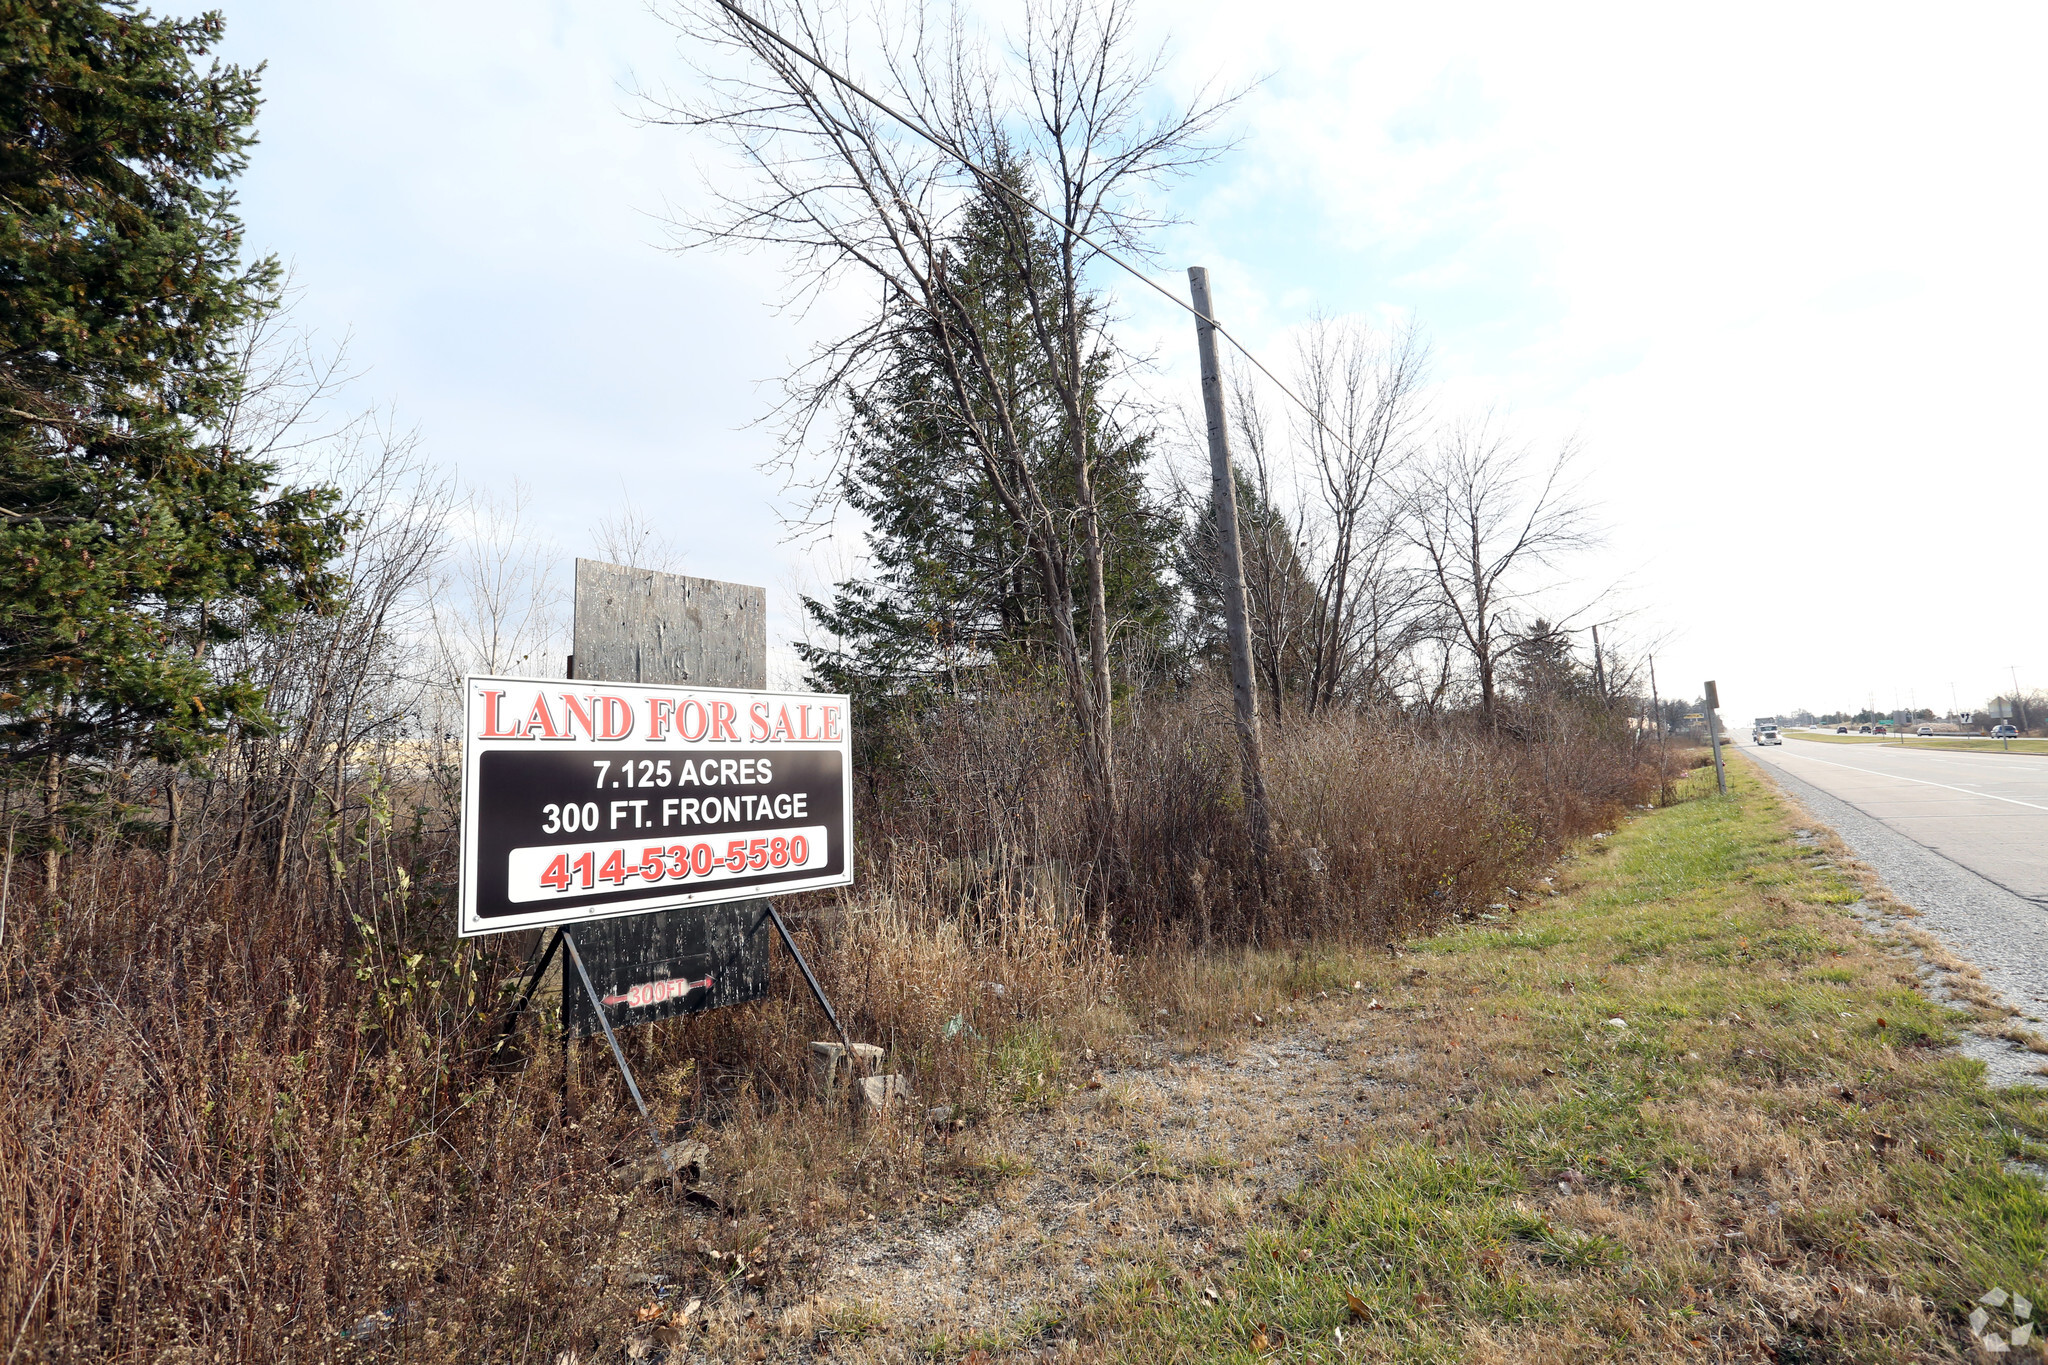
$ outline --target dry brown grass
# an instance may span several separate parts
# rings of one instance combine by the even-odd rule
[[[857,1035],[886,1045],[919,1102],[865,1123],[820,1109],[807,1090],[803,1045],[824,1032],[792,972],[757,1006],[631,1031],[626,1044],[663,1126],[708,1140],[719,1219],[688,1223],[678,1195],[620,1183],[647,1158],[646,1139],[601,1053],[530,1045],[523,1065],[491,1065],[491,1022],[520,966],[505,942],[454,943],[447,924],[447,846],[383,806],[334,836],[332,882],[279,884],[260,858],[193,828],[186,876],[168,886],[156,853],[111,843],[76,864],[56,903],[14,903],[0,957],[0,1074],[12,1102],[0,1111],[0,1326],[24,1358],[258,1360],[385,1356],[538,1361],[616,1334],[657,1274],[739,1301],[773,1282],[806,1283],[827,1229],[1001,1186],[1005,1156],[977,1129],[932,1128],[924,1108],[947,1102],[963,1120],[1058,1110],[1086,1091],[1091,1072],[1139,1055],[1148,1029],[1216,1038],[1328,986],[1394,938],[1481,908],[1553,848],[1657,783],[1632,752],[1583,735],[1542,746],[1333,723],[1280,734],[1274,753],[1286,848],[1271,900],[1251,904],[1232,802],[1234,771],[1194,701],[1139,716],[1127,730],[1131,801],[1118,857],[1091,865],[1046,714],[1022,702],[925,733],[920,783],[899,775],[864,814],[864,879],[854,894],[793,904],[800,939]],[[1109,1101],[1143,1122],[1138,1095]]]
[[[1298,1358],[1542,1361],[1600,1358],[1958,1360],[1971,1353],[1961,1321],[1992,1286],[2043,1298],[2048,1192],[2005,1164],[2048,1152],[2048,1094],[1984,1091],[1979,1068],[1942,1047],[1963,1015],[1924,999],[1907,958],[1862,930],[1847,912],[1859,890],[1820,854],[1796,846],[1777,800],[1743,772],[1735,800],[1662,813],[1615,840],[1593,843],[1560,879],[1566,894],[1505,925],[1457,930],[1416,946],[1375,1012],[1348,1001],[1318,1014],[1312,1027],[1349,1047],[1367,1138],[1331,1141],[1328,1163],[1280,1215],[1243,1221],[1245,1249],[1207,1299],[1185,1244],[1169,1247],[1095,1297],[1084,1320],[1085,1355],[1128,1360],[1257,1360],[1280,1340]]]

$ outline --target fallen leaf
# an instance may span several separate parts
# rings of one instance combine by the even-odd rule
[[[1254,1330],[1249,1343],[1250,1349],[1257,1352],[1265,1352],[1272,1349],[1272,1343],[1265,1327],[1262,1323]]]
[[[663,1315],[664,1305],[658,1301],[651,1301],[640,1308],[637,1312],[637,1321],[644,1323],[652,1322]]]
[[[1221,1297],[1213,1286],[1204,1286],[1202,1290],[1202,1295],[1212,1303],[1221,1303]]]
[[[1350,1311],[1354,1318],[1359,1321],[1371,1321],[1370,1309],[1360,1296],[1347,1287],[1344,1291],[1345,1300]]]
[[[673,1322],[662,1324],[655,1329],[653,1334],[656,1341],[665,1347],[673,1347],[683,1339],[685,1334],[682,1328]]]

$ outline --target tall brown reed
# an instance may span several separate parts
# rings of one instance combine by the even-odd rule
[[[369,1335],[408,1358],[541,1359],[598,1329],[626,1197],[611,1177],[647,1150],[603,1059],[529,1045],[523,1065],[492,1064],[491,1023],[520,964],[513,943],[455,943],[443,900],[450,878],[444,820],[393,818],[408,799],[432,809],[433,784],[400,779],[369,817],[326,835],[324,880],[281,879],[258,845],[187,847],[175,882],[161,852],[110,841],[74,861],[59,899],[14,903],[0,965],[0,1348],[12,1358],[255,1360],[331,1358]],[[1487,901],[1547,852],[1657,789],[1658,773],[1598,727],[1557,724],[1538,741],[1353,714],[1276,728],[1270,747],[1279,846],[1263,869],[1246,852],[1234,754],[1216,697],[1135,698],[1122,728],[1123,794],[1114,847],[1094,847],[1062,722],[1043,698],[1016,692],[948,708],[905,728],[901,766],[863,787],[857,888],[788,902],[804,947],[855,1033],[888,1046],[920,1097],[970,1116],[1039,1092],[1062,1055],[1130,1028],[1129,996],[1165,962],[1205,947],[1389,941]],[[631,1031],[627,1043],[666,1125],[696,1124],[720,1143],[727,1198],[830,1214],[885,1196],[931,1160],[922,1124],[822,1124],[808,1088],[804,1044],[824,1033],[794,974],[778,967],[772,997],[753,1006]]]

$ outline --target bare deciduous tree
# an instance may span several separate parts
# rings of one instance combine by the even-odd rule
[[[613,564],[670,573],[681,572],[687,552],[662,530],[658,522],[645,514],[623,486],[616,511],[600,520],[592,529],[591,539],[598,558]]]
[[[1549,460],[1538,464],[1527,447],[1513,440],[1494,415],[1444,428],[1431,459],[1417,466],[1408,480],[1401,524],[1408,543],[1417,554],[1448,637],[1470,657],[1478,683],[1482,716],[1490,723],[1496,718],[1497,669],[1516,642],[1515,615],[1548,585],[1532,581],[1532,575],[1595,542],[1589,512],[1567,479],[1575,448],[1567,443]],[[1560,626],[1578,614],[1574,612],[1552,618]]]
[[[506,492],[472,491],[457,519],[456,543],[434,588],[431,620],[442,685],[454,687],[464,673],[546,676],[563,665],[563,595],[556,580],[559,555],[553,543],[533,533],[529,513],[531,490],[516,480]]]
[[[1410,653],[1427,632],[1429,613],[1398,525],[1402,497],[1398,478],[1421,438],[1426,349],[1412,329],[1383,339],[1357,323],[1317,322],[1301,339],[1295,384],[1304,408],[1291,418],[1287,442],[1275,443],[1261,388],[1243,366],[1229,372],[1234,443],[1244,454],[1240,530],[1256,666],[1277,720],[1294,707],[1312,713],[1340,703],[1381,704],[1394,700]]]
[[[1103,249],[1140,253],[1160,219],[1145,206],[1143,192],[1215,155],[1209,132],[1225,104],[1206,95],[1169,107],[1158,88],[1162,56],[1134,53],[1128,0],[1026,0],[1021,31],[1008,45],[991,42],[952,10],[937,24],[922,3],[854,11],[825,0],[768,0],[748,16],[718,0],[681,0],[666,12],[686,40],[706,92],[698,98],[651,100],[651,120],[716,131],[749,173],[744,190],[712,189],[712,207],[676,225],[682,246],[772,247],[791,258],[798,303],[852,276],[865,276],[880,294],[874,318],[824,347],[790,380],[784,452],[795,463],[909,330],[938,358],[953,402],[943,419],[964,434],[959,458],[975,466],[1027,547],[1042,585],[1100,831],[1110,836],[1116,803],[1108,613],[1093,461],[1103,414],[1092,411],[1093,373],[1119,354],[1087,280]],[[1051,414],[1018,411],[976,297],[988,285],[962,270],[952,250],[962,209],[976,193],[1002,205],[1003,288],[1023,298],[1049,389]],[[1064,472],[1056,489],[1034,472],[1027,429],[1048,414],[1064,434]],[[1070,527],[1079,534],[1084,581],[1074,584],[1062,546]],[[862,88],[902,116],[886,114],[851,86],[854,51],[867,57]],[[838,484],[830,467],[811,485],[828,501]]]
[[[242,341],[241,382],[216,438],[255,452],[295,478],[311,479],[338,489],[351,532],[333,567],[344,585],[329,615],[300,614],[271,630],[246,632],[207,655],[211,668],[253,682],[266,698],[266,720],[237,726],[224,752],[204,765],[202,782],[191,772],[163,772],[168,880],[178,879],[189,857],[226,860],[258,853],[270,866],[274,887],[282,891],[292,870],[325,866],[310,842],[317,829],[341,817],[354,799],[352,773],[369,743],[395,739],[413,727],[422,698],[418,646],[426,628],[426,592],[444,546],[450,487],[422,452],[416,432],[400,429],[379,412],[345,408],[341,401],[350,382],[345,343],[327,348],[293,325],[288,308],[255,318]],[[222,777],[239,779],[240,799],[232,811],[207,810]],[[226,833],[203,847],[184,836],[188,826]],[[203,806],[188,818],[187,793],[197,790]]]
[[[1399,562],[1400,537],[1392,484],[1412,453],[1424,415],[1420,392],[1427,365],[1427,349],[1411,326],[1382,341],[1358,324],[1317,322],[1301,342],[1298,373],[1309,414],[1294,421],[1297,444],[1306,451],[1320,508],[1319,537],[1326,545],[1318,575],[1317,608],[1308,631],[1309,668],[1304,701],[1310,711],[1332,706],[1342,695],[1369,704],[1387,700],[1393,663],[1415,644],[1422,619],[1405,565]]]

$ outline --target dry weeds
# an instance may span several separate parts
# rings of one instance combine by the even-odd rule
[[[1206,979],[1189,1003],[1229,1000],[1121,1040],[1120,1057],[1040,1115],[992,1120],[946,1139],[958,1165],[923,1201],[805,1242],[802,1273],[766,1291],[715,1296],[686,1270],[671,1297],[706,1301],[671,1358],[905,1360],[1585,1359],[1960,1360],[1973,1300],[1993,1285],[2043,1298],[2048,1199],[2021,1166],[2043,1160],[2048,1111],[2036,1092],[1990,1093],[1947,1045],[1971,1017],[1929,999],[1911,960],[1857,925],[1871,892],[1811,837],[1797,841],[1778,801],[1742,775],[1736,803],[1704,802],[1641,820],[1612,840],[1589,840],[1528,912],[1488,917],[1399,954],[1234,957],[1235,995]]]
[[[0,1109],[0,1325],[25,1358],[551,1360],[562,1350],[615,1352],[645,1307],[653,1287],[689,1285],[713,1331],[773,1286],[813,1283],[832,1227],[984,1202],[1012,1176],[985,1125],[1010,1115],[1063,1112],[1096,1071],[1157,1064],[1162,1037],[1200,1040],[1296,1022],[1286,1011],[1335,980],[1331,954],[1273,952],[1275,942],[1387,943],[1495,901],[1508,881],[1660,779],[1629,742],[1562,727],[1539,743],[1343,718],[1295,725],[1273,745],[1283,844],[1270,898],[1252,906],[1227,733],[1202,699],[1149,700],[1126,729],[1133,799],[1116,856],[1092,862],[1053,720],[1028,696],[947,717],[917,735],[910,764],[863,787],[862,882],[856,894],[792,904],[800,938],[857,1036],[883,1044],[920,1099],[915,1111],[858,1127],[809,1096],[805,1044],[825,1033],[795,974],[779,966],[770,998],[752,1006],[630,1031],[625,1045],[664,1127],[712,1148],[712,1183],[688,1195],[636,1184],[648,1143],[604,1057],[589,1045],[491,1059],[492,1024],[520,960],[508,942],[451,940],[449,825],[434,793],[368,773],[368,805],[307,838],[305,863],[283,877],[248,823],[261,791],[209,780],[174,881],[157,851],[109,838],[75,860],[56,902],[14,901],[0,955],[0,1076],[14,1102]],[[1038,1160],[1048,1179],[1126,1179],[1113,1138]]]

